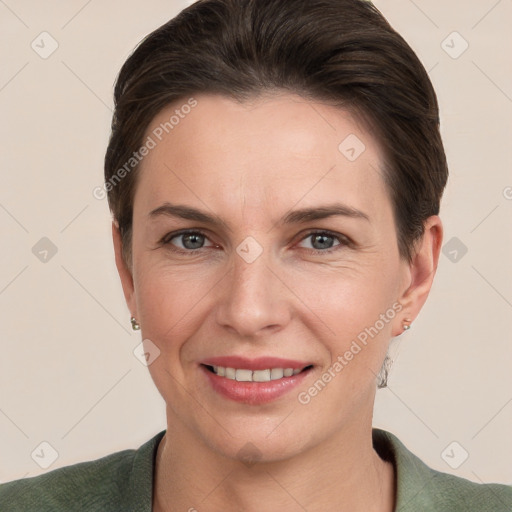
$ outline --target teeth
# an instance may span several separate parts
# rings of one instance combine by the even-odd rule
[[[284,370],[281,368],[275,368],[270,370],[270,379],[272,380],[276,380],[283,377],[284,375]]]
[[[256,382],[266,382],[271,380],[271,372],[270,368],[265,370],[261,370],[253,371],[252,374],[252,380]]]
[[[276,380],[298,374],[303,370],[301,369],[285,368],[276,368],[260,370],[237,369],[228,367],[213,366],[213,370],[216,375],[241,382],[267,382],[272,380]]]
[[[237,381],[252,381],[252,371],[244,369],[237,369],[235,372],[235,377]]]

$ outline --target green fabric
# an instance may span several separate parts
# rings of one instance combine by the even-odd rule
[[[159,433],[136,450],[124,450],[93,461],[84,462],[57,469],[35,477],[17,480],[0,485],[0,512],[68,512],[72,511],[125,512],[151,512],[152,488],[155,457],[159,442],[165,434],[165,430]],[[397,479],[397,512],[512,512],[512,486],[497,484],[478,484],[458,477],[432,470],[406,448],[394,435],[379,429],[373,429],[373,440],[375,448],[382,458],[394,462]]]
[[[395,512],[425,512],[512,512],[512,486],[497,484],[485,484],[475,483],[459,477],[431,469],[405,447],[397,437],[390,433],[379,429],[373,429],[374,447],[382,458],[392,461],[395,467],[397,484],[397,500]]]

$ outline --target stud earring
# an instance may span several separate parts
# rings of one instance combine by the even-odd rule
[[[135,317],[131,317],[131,323],[133,331],[140,330],[140,326]]]
[[[412,321],[409,319],[405,319],[403,325],[403,330],[405,331],[410,329]],[[406,322],[408,323],[405,323]]]

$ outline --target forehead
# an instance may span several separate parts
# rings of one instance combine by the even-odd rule
[[[288,207],[299,202],[302,207],[313,206],[323,199],[341,200],[354,207],[378,213],[379,208],[388,207],[387,195],[382,177],[382,159],[377,141],[345,110],[290,94],[267,96],[241,104],[224,96],[203,94],[194,96],[193,104],[188,98],[164,108],[151,122],[145,135],[154,141],[154,146],[144,158],[140,166],[136,200],[147,210],[163,202],[178,200],[199,206],[198,200],[219,208],[229,208],[235,202],[241,202],[248,208]]]

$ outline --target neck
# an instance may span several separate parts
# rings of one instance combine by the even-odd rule
[[[213,451],[177,420],[168,423],[168,429],[158,448],[154,484],[154,512],[172,512],[180,510],[207,512],[222,510],[227,512],[271,510],[289,511],[304,510],[311,512],[330,510],[342,512],[393,512],[395,503],[395,478],[392,464],[381,459],[372,447],[371,419],[366,428],[348,428],[311,449],[286,460],[266,462],[246,463],[228,458]]]

